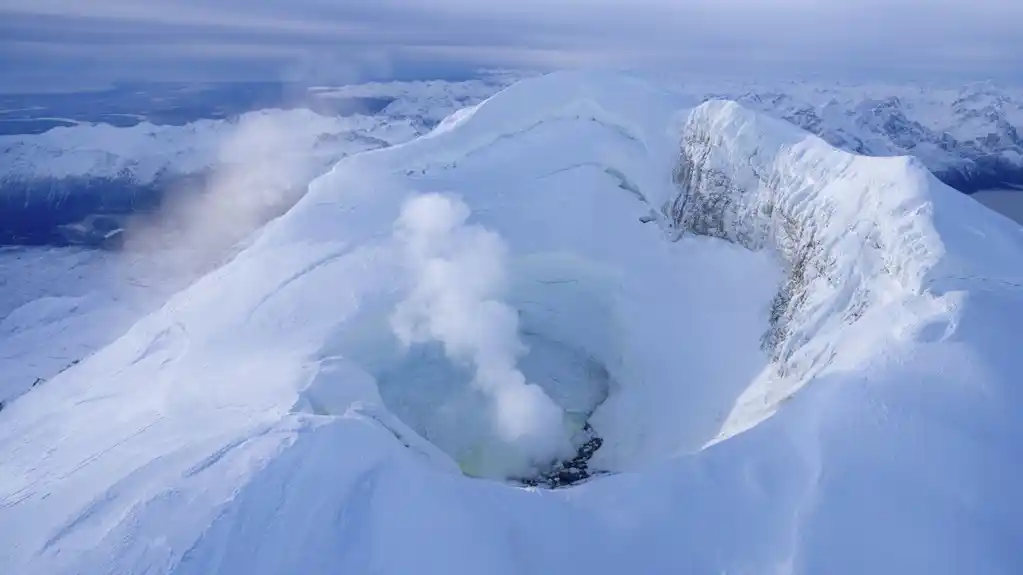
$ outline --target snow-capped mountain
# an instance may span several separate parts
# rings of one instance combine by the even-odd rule
[[[369,149],[403,141],[426,132],[457,109],[475,105],[519,77],[514,75],[459,82],[435,81],[374,83],[309,89],[320,100],[360,98],[391,101],[377,116],[322,116],[303,109],[257,111],[232,120],[201,120],[185,126],[160,126],[144,123],[125,129],[97,123],[55,129],[40,135],[0,137],[0,170],[6,187],[17,181],[45,178],[91,177],[104,178],[128,177],[140,183],[151,182],[162,174],[194,174],[233,160],[229,143],[241,125],[251,121],[275,124],[290,151],[336,160],[355,149]],[[818,135],[836,147],[859,154],[880,156],[915,155],[949,184],[965,191],[1008,183],[1021,183],[1020,173],[1023,169],[1023,98],[1018,90],[1002,89],[991,83],[976,83],[957,89],[894,85],[859,85],[812,83],[758,85],[723,82],[719,84],[685,83],[673,89],[698,101],[717,98],[734,99],[745,106],[782,118]]]
[[[696,102],[633,77],[567,72],[518,83],[408,143],[346,157],[314,182],[292,210],[265,226],[238,256],[177,294],[110,344],[7,405],[0,418],[0,563],[17,573],[410,573],[1019,573],[1022,569],[1018,447],[1023,437],[1016,334],[1023,315],[1023,230],[937,180],[916,158],[873,158],[841,151],[790,124],[727,101]],[[569,461],[585,463],[587,480],[564,489],[523,487]]]
[[[144,123],[122,129],[103,124],[54,129],[38,136],[8,137],[0,145],[3,177],[0,199],[4,217],[3,230],[13,243],[36,243],[35,236],[48,243],[57,226],[75,223],[97,213],[124,215],[156,208],[170,197],[201,194],[221,186],[246,187],[248,195],[273,199],[295,196],[292,190],[304,188],[308,181],[348,154],[383,147],[415,137],[419,132],[410,121],[365,116],[329,117],[301,110],[259,110],[230,121],[203,120],[182,126],[160,126]]]
[[[320,115],[305,109],[262,110],[245,114],[233,120],[202,120],[182,126],[143,124],[122,128],[102,124],[53,129],[41,135],[22,137],[8,135],[3,143],[4,174],[8,180],[16,179],[84,177],[107,178],[129,177],[140,183],[150,183],[166,173],[189,174],[210,170],[219,164],[249,161],[248,150],[236,150],[239,134],[251,126],[252,137],[263,136],[258,130],[265,128],[267,138],[281,139],[279,150],[294,154],[310,154],[318,158],[335,160],[351,151],[369,149],[407,140],[417,133],[410,123],[369,116],[331,117]]]
[[[131,127],[120,128],[105,124],[87,124],[56,128],[39,135],[0,136],[0,172],[7,181],[39,178],[96,177],[114,178],[127,176],[141,183],[149,183],[164,174],[192,174],[215,168],[218,164],[248,161],[252,152],[237,145],[237,139],[259,138],[284,140],[273,150],[336,161],[354,150],[371,149],[405,141],[428,131],[441,120],[460,108],[476,104],[504,86],[496,80],[462,82],[437,81],[376,83],[350,86],[314,88],[310,90],[322,107],[333,99],[372,98],[391,101],[379,114],[338,116],[316,113],[304,108],[259,110],[226,120],[201,120],[185,125],[159,125],[143,122]]]
[[[970,192],[982,189],[1023,184],[1023,141],[1019,131],[1023,124],[1023,99],[1018,92],[1003,91],[990,84],[971,84],[959,90],[937,90],[899,86],[876,87],[864,86],[793,86],[790,92],[757,88],[718,93],[717,96],[735,99],[745,105],[788,121],[823,138],[834,146],[859,154],[878,156],[912,155],[917,157],[942,180],[961,191]]]
[[[379,114],[386,117],[411,119],[419,126],[431,128],[457,110],[477,104],[501,89],[528,76],[524,73],[510,73],[502,74],[488,73],[483,79],[452,82],[442,80],[375,82],[333,87],[315,87],[310,90],[319,98],[328,100],[334,98],[343,100],[352,98],[387,99],[391,101]]]
[[[483,79],[458,82],[436,81],[375,83],[310,89],[321,108],[331,101],[367,100],[390,102],[376,115],[325,116],[303,109],[256,111],[231,120],[202,120],[182,126],[140,124],[126,129],[95,123],[59,128],[38,135],[0,136],[0,201],[6,216],[0,227],[4,243],[35,243],[80,238],[106,238],[102,230],[91,230],[84,218],[97,213],[120,214],[153,210],[169,195],[209,187],[208,181],[225,168],[235,173],[248,171],[245,161],[266,167],[283,160],[288,166],[273,170],[281,175],[248,186],[271,188],[263,195],[288,197],[280,209],[286,209],[294,195],[281,190],[299,190],[329,165],[348,154],[393,145],[424,134],[456,110],[473,106],[514,80],[515,75],[490,75]],[[1023,97],[990,84],[972,84],[957,90],[900,86],[860,86],[795,83],[773,86],[722,83],[717,85],[683,84],[674,89],[697,102],[717,98],[735,99],[747,107],[771,114],[816,134],[840,149],[872,156],[914,155],[946,183],[964,192],[1023,185]],[[83,231],[65,227],[76,223]]]
[[[184,125],[155,125],[146,121],[127,128],[95,123],[56,128],[37,135],[0,136],[0,243],[47,243],[64,234],[65,225],[77,223],[96,213],[118,215],[153,210],[168,199],[194,192],[200,194],[223,184],[223,180],[244,176],[252,195],[264,196],[286,210],[298,190],[338,160],[350,154],[389,146],[422,135],[455,110],[480,102],[510,79],[497,78],[467,82],[400,82],[336,88],[320,88],[313,90],[317,106],[330,109],[330,102],[372,97],[390,103],[376,115],[353,114],[342,116],[317,113],[305,108],[256,110],[228,120],[200,120]]]

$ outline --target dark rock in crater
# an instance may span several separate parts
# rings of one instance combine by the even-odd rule
[[[551,469],[532,478],[518,479],[521,484],[533,487],[544,487],[552,489],[571,486],[601,473],[589,470],[589,462],[593,455],[602,446],[603,441],[594,431],[591,426],[587,423],[582,431],[590,438],[578,448],[577,455],[571,459],[556,463]]]

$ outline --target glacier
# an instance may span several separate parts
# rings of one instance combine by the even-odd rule
[[[940,182],[918,158],[853,155],[783,121],[719,99],[705,102],[630,76],[576,72],[524,80],[445,120],[425,137],[345,157],[312,183],[293,208],[259,229],[230,260],[176,293],[115,340],[4,406],[0,422],[0,563],[17,573],[541,573],[578,572],[811,573],[1016,573],[1023,570],[1017,448],[1023,436],[1016,342],[1023,313],[1023,229]],[[604,442],[590,460],[591,478],[559,490],[531,487],[500,476],[509,446],[494,429],[493,405],[472,386],[472,369],[433,344],[402,342],[391,319],[416,286],[398,224],[409,201],[431,196],[458,198],[466,224],[493,234],[504,247],[500,288],[471,291],[514,310],[521,348],[512,355],[517,371],[570,416],[580,414]],[[12,331],[59,306],[42,302],[3,324]],[[474,287],[475,274],[446,275]]]

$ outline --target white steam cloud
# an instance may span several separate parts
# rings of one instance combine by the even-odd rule
[[[155,215],[136,217],[126,228],[126,248],[129,252],[157,254],[178,275],[193,277],[218,265],[236,248],[238,243],[266,222],[290,208],[305,191],[308,181],[324,169],[324,158],[317,157],[314,148],[324,126],[306,120],[308,115],[270,111],[245,113],[221,132],[208,136],[216,142],[209,159],[213,169],[200,180],[185,183],[168,193],[164,204]]]
[[[527,350],[519,338],[518,313],[500,300],[507,284],[506,271],[507,248],[499,235],[480,226],[465,224],[470,212],[467,205],[455,197],[439,194],[425,194],[407,201],[396,223],[395,236],[404,253],[414,285],[406,298],[398,304],[391,318],[393,331],[404,344],[439,342],[451,360],[469,365],[474,373],[472,384],[492,401],[495,430],[499,439],[514,449],[517,458],[528,468],[515,470],[516,463],[509,466],[514,472],[527,473],[571,454],[573,450],[565,427],[563,410],[537,385],[528,382],[517,366],[517,359]]]

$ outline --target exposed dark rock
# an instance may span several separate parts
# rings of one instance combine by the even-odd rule
[[[519,479],[521,483],[528,486],[536,487],[540,486],[552,489],[571,486],[587,479],[597,474],[589,470],[589,462],[593,455],[603,445],[603,441],[587,422],[583,430],[590,438],[580,446],[575,457],[570,460],[556,463],[551,469],[533,478]]]

